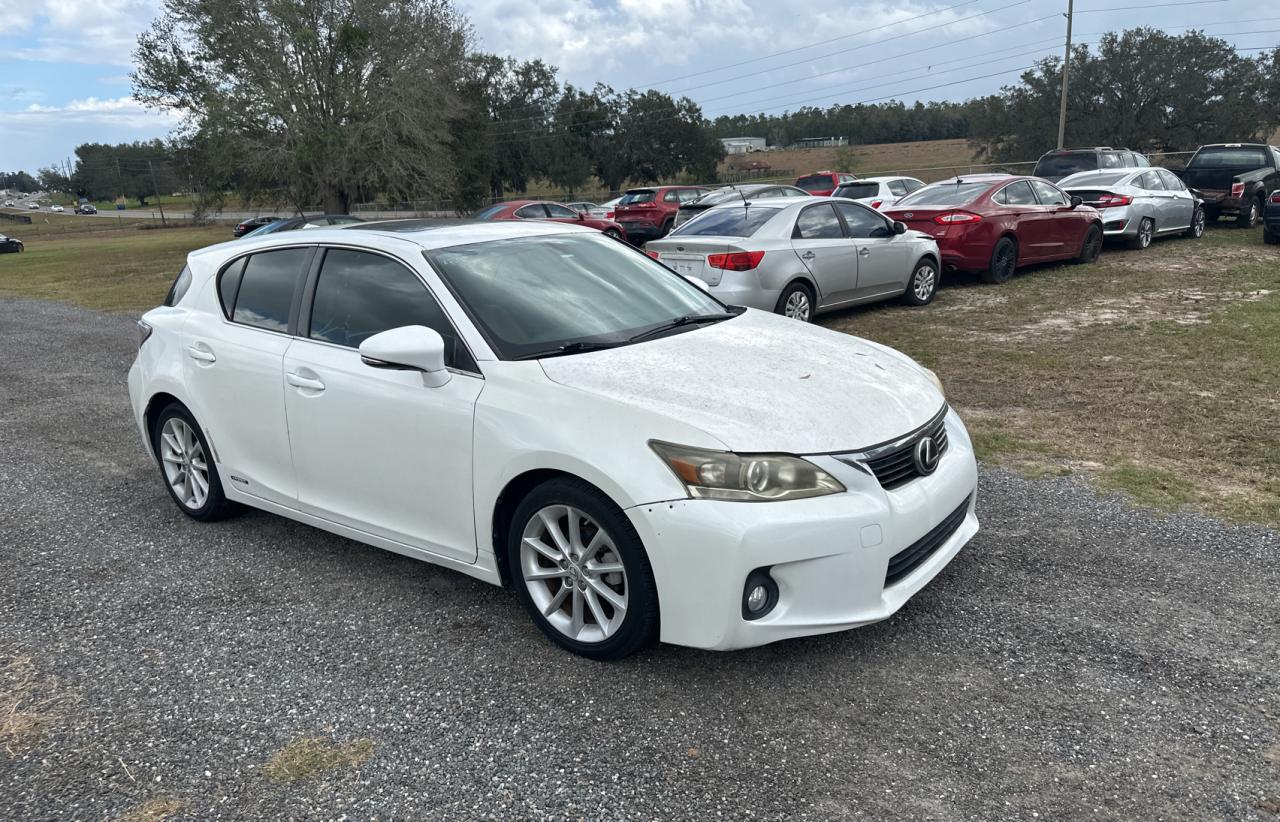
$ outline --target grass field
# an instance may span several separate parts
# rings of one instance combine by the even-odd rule
[[[1213,227],[1202,240],[1167,239],[1142,252],[1108,248],[1099,262],[1090,266],[1051,266],[1028,269],[1003,286],[985,286],[968,276],[947,276],[935,303],[921,310],[889,303],[821,317],[823,325],[901,348],[938,372],[970,427],[983,460],[1034,474],[1075,474],[1128,493],[1143,504],[1170,509],[1186,506],[1242,520],[1280,524],[1280,432],[1273,422],[1280,413],[1280,250],[1263,245],[1259,231]],[[110,311],[141,312],[159,303],[189,250],[230,238],[227,227],[97,231],[90,220],[52,216],[48,222],[10,231],[27,242],[27,252],[0,256],[0,296],[39,297]]]
[[[860,176],[874,176],[878,173],[889,174],[905,174],[930,182],[971,170],[975,149],[964,139],[942,140],[856,146],[853,150],[856,161],[852,171]],[[793,181],[794,177],[823,169],[849,171],[840,167],[837,157],[840,148],[816,148],[812,149],[792,149],[755,153],[745,156],[766,162],[777,172],[791,171],[786,176],[787,181]],[[728,167],[728,158],[720,165],[723,173]]]

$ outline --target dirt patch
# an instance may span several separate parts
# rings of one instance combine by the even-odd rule
[[[272,756],[262,769],[266,776],[276,782],[291,782],[312,777],[341,766],[354,768],[364,764],[373,753],[374,743],[366,738],[339,745],[321,737],[306,737],[294,740]]]
[[[149,800],[142,805],[118,817],[117,822],[162,822],[172,817],[185,807],[185,803],[179,800],[168,797],[156,797]]]

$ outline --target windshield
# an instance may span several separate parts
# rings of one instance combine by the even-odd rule
[[[897,209],[908,207],[931,206],[957,206],[966,204],[979,196],[990,188],[992,184],[988,182],[963,182],[959,183],[938,183],[924,187],[898,201],[893,208]]]
[[[655,198],[656,191],[651,190],[640,190],[628,192],[618,201],[618,206],[625,206],[639,203],[652,202]]]
[[[578,343],[625,343],[639,333],[690,315],[731,315],[724,306],[692,283],[637,251],[599,234],[571,234],[517,238],[451,247],[425,253],[501,358],[511,359],[544,353],[553,354],[561,347]]]
[[[1264,149],[1257,147],[1217,147],[1203,149],[1193,156],[1187,168],[1256,168],[1269,165]]]
[[[871,183],[862,183],[848,184],[840,187],[834,192],[834,196],[856,199],[874,197],[878,195],[879,191],[879,182],[873,182]]]
[[[832,175],[828,174],[816,174],[800,178],[796,183],[797,187],[807,191],[823,190],[832,188]]]
[[[1090,171],[1098,169],[1098,161],[1096,153],[1092,152],[1057,154],[1043,157],[1037,162],[1032,176],[1047,177],[1045,176],[1061,177],[1084,171]]]
[[[671,232],[671,236],[717,236],[750,237],[763,225],[779,212],[776,208],[756,206],[728,206],[706,212],[697,218],[681,225]]]

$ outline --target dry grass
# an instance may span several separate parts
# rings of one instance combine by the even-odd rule
[[[341,766],[358,767],[368,760],[372,753],[375,744],[369,739],[360,739],[344,744],[335,744],[322,737],[303,737],[291,742],[275,754],[263,767],[263,773],[275,782],[291,782],[312,777]]]
[[[153,797],[140,806],[118,817],[117,822],[162,822],[181,811],[186,805],[183,801],[168,797]]]
[[[60,709],[68,698],[53,678],[39,674],[30,655],[0,656],[0,746],[10,758],[30,748],[39,741],[45,730],[60,718]]]
[[[974,155],[974,148],[964,139],[942,140],[855,146],[856,168],[851,170],[862,176],[873,176],[877,172],[887,174],[902,173],[917,177],[927,182],[946,178],[970,170]],[[789,170],[799,175],[822,169],[841,170],[837,156],[840,148],[815,148],[811,149],[789,149],[750,154],[748,158],[762,160],[776,170]],[[727,167],[728,159],[720,166],[723,173]]]
[[[900,348],[936,370],[970,426],[981,458],[1038,475],[1072,473],[1092,478],[1102,487],[1124,491],[1141,503],[1171,510],[1188,506],[1211,513],[1271,524],[1280,523],[1280,431],[1270,423],[1280,411],[1280,251],[1262,244],[1259,232],[1217,227],[1200,240],[1167,239],[1140,253],[1109,248],[1093,266],[1054,266],[1029,269],[1004,286],[984,286],[963,274],[946,278],[935,304],[923,310],[887,305],[829,315],[822,323]]]

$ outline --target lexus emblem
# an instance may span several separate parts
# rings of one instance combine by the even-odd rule
[[[913,217],[914,216],[913,212],[906,212],[901,216],[908,219]]]
[[[935,471],[939,463],[940,455],[936,442],[932,437],[926,436],[917,442],[913,454],[913,460],[915,467],[920,475],[929,475]]]

